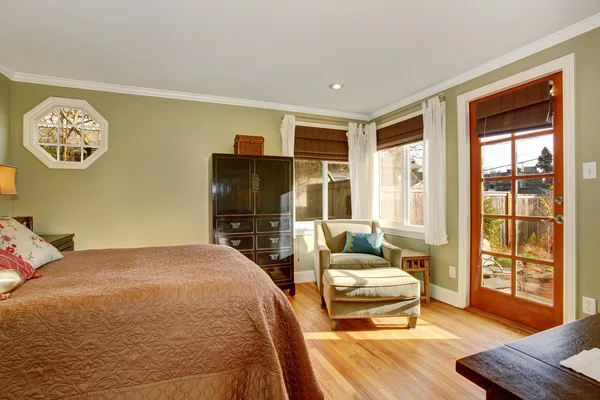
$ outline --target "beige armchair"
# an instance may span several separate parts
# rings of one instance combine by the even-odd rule
[[[327,308],[333,330],[339,330],[341,320],[380,317],[406,317],[409,329],[415,328],[420,312],[420,282],[402,270],[402,249],[383,241],[383,257],[368,254],[354,253],[343,253],[347,231],[366,233],[382,232],[378,222],[369,220],[328,220],[326,221],[315,221],[315,238],[314,261],[315,275],[320,292],[323,308]]]
[[[402,249],[383,240],[383,257],[368,254],[354,253],[343,253],[346,241],[346,231],[365,233],[372,233],[381,232],[379,222],[370,220],[319,220],[314,222],[315,241],[314,254],[314,264],[315,276],[322,298],[323,296],[323,274],[326,269],[334,269],[353,270],[390,267],[401,268],[402,262]]]

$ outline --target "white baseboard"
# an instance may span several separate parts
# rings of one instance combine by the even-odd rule
[[[430,284],[430,296],[435,299],[453,306],[460,308],[459,293],[439,286]]]
[[[294,273],[294,277],[295,283],[314,282],[316,281],[314,271],[299,271],[301,272],[296,272]]]

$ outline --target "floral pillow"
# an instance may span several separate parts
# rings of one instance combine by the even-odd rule
[[[0,249],[12,254],[19,259],[28,262],[34,270],[50,262],[64,258],[58,250],[43,239],[12,218],[4,217],[0,217]]]

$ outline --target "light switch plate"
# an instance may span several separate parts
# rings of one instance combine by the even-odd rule
[[[596,162],[586,162],[584,163],[583,164],[583,179],[596,179],[597,177],[597,169]]]
[[[454,266],[449,266],[449,274],[450,278],[456,278],[456,267]]]

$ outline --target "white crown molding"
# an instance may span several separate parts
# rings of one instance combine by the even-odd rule
[[[438,93],[502,67],[563,42],[594,29],[600,27],[600,12],[590,17],[545,37],[539,40],[493,60],[438,84],[416,93],[375,111],[369,114],[369,121],[374,119]]]
[[[377,129],[381,129],[395,124],[415,117],[421,115],[423,115],[423,111],[422,109],[412,113],[399,117],[382,124],[377,125]]]
[[[107,92],[125,94],[172,99],[239,106],[274,110],[344,118],[355,120],[367,120],[369,115],[365,114],[325,109],[303,106],[236,98],[165,90],[88,81],[54,77],[23,73],[15,72],[11,78],[13,81],[46,85]]]
[[[335,117],[366,121],[370,121],[386,114],[460,84],[519,60],[577,36],[594,29],[600,27],[600,12],[588,18],[505,55],[400,100],[389,105],[367,114],[325,109],[303,106],[253,100],[165,90],[78,80],[15,72],[0,63],[0,72],[14,81],[89,90],[183,100],[257,108]]]
[[[15,72],[11,69],[7,67],[4,65],[0,64],[0,73],[1,73],[11,80],[15,80],[14,79]]]
[[[349,129],[348,125],[337,125],[331,124],[319,123],[304,121],[296,121],[296,126],[306,127],[310,127],[328,129],[347,131]]]

